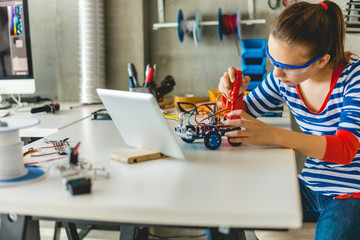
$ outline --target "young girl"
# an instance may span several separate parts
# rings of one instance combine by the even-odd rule
[[[299,179],[303,205],[304,221],[317,221],[315,239],[327,239],[331,240],[342,239],[360,239],[360,156],[359,152],[360,124],[360,61],[350,57],[350,53],[344,52],[345,27],[342,12],[338,5],[330,1],[325,1],[318,4],[301,2],[290,5],[278,16],[271,26],[266,53],[274,69],[258,87],[243,98],[246,108],[229,113],[230,117],[240,117],[240,119],[227,120],[225,124],[231,126],[242,126],[241,130],[226,133],[227,137],[237,137],[233,141],[259,145],[275,145],[296,150],[308,157]],[[303,133],[294,132],[282,129],[263,123],[255,118],[285,101]],[[232,84],[235,80],[235,68],[230,67],[220,80],[219,90],[229,96],[232,89]],[[240,93],[244,92],[250,81],[250,77],[244,76]]]

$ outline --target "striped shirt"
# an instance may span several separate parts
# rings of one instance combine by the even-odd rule
[[[350,59],[347,65],[343,66],[343,70],[339,72],[339,77],[335,78],[333,90],[329,94],[328,100],[324,105],[322,110],[316,113],[307,108],[300,96],[296,86],[288,86],[273,76],[273,72],[269,73],[266,79],[255,89],[244,97],[244,101],[246,105],[248,114],[257,117],[270,110],[285,101],[294,116],[303,133],[311,135],[335,135],[337,130],[343,129],[350,132],[360,140],[360,61],[355,59]],[[301,174],[299,176],[300,180],[311,189],[321,194],[332,196],[356,192],[360,192],[360,152],[359,150],[351,163],[347,165],[332,163],[309,157],[308,156]]]

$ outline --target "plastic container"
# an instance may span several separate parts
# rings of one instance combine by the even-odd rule
[[[244,39],[242,41],[241,39],[242,57],[245,58],[262,58],[266,57],[265,51],[267,39]]]
[[[242,42],[241,43],[242,57],[245,58],[261,58],[266,57],[265,51],[266,43],[266,39],[244,39],[240,41]]]

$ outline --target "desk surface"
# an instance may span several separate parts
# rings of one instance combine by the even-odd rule
[[[79,151],[80,157],[92,162],[95,166],[106,166],[111,174],[109,179],[96,179],[93,183],[92,194],[72,196],[67,193],[62,185],[59,172],[55,169],[51,169],[44,180],[25,185],[0,189],[0,212],[14,212],[20,214],[44,217],[131,223],[191,226],[221,226],[251,228],[297,228],[301,226],[302,218],[294,152],[288,149],[274,148],[263,148],[244,145],[234,148],[224,142],[220,149],[213,151],[206,149],[202,142],[189,144],[179,142],[190,157],[186,160],[164,159],[129,165],[109,160],[109,153],[127,148],[111,121],[94,121],[88,118],[52,135],[47,139],[57,140],[69,137],[73,144],[81,140]],[[39,145],[38,141],[31,145]]]
[[[11,114],[4,118],[36,118],[40,120],[40,124],[34,127],[30,128],[20,129],[19,133],[21,137],[45,137],[49,135],[59,131],[73,124],[86,118],[90,117],[92,112],[105,107],[102,105],[84,105],[82,106],[78,103],[64,102],[60,104],[60,111],[56,112],[55,114],[43,112],[34,114],[30,114],[30,107],[25,107],[16,112],[15,109],[11,109]],[[44,106],[44,103],[39,105]],[[72,107],[72,109],[69,108]]]

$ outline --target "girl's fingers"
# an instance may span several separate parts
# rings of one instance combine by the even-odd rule
[[[246,120],[250,120],[253,118],[245,112],[246,111],[239,109],[241,110],[236,110],[232,111],[229,113],[228,114],[229,117],[240,117],[240,119]]]
[[[228,70],[229,76],[231,83],[235,82],[236,80],[235,74],[236,70],[237,69],[233,67],[229,67]]]

